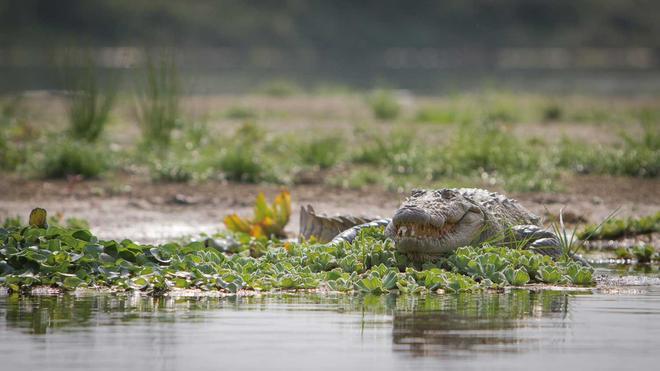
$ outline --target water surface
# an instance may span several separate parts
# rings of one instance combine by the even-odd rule
[[[422,298],[401,296],[293,295],[273,295],[258,297],[196,298],[154,298],[130,295],[56,296],[0,296],[0,363],[2,370],[119,370],[322,369],[334,370],[447,369],[528,369],[540,370],[593,369],[656,369],[660,357],[660,286],[640,286],[611,291],[601,290],[592,293],[516,290],[506,292],[451,295],[432,295]]]

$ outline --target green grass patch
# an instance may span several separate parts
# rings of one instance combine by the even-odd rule
[[[228,108],[224,115],[228,118],[234,120],[253,120],[257,118],[257,112],[253,109],[248,107],[240,106],[235,106]]]
[[[387,121],[396,119],[400,115],[401,108],[394,94],[387,90],[380,90],[371,94],[368,98],[368,103],[373,114],[376,119]]]
[[[226,145],[222,148],[217,166],[224,176],[228,180],[252,183],[263,181],[269,178],[269,166],[263,154],[262,146],[265,139],[265,133],[256,125],[252,123],[247,123],[242,125],[230,139],[226,141]]]
[[[638,218],[626,218],[610,219],[599,225],[588,225],[578,232],[579,239],[615,239],[623,237],[660,232],[660,212],[655,214]]]
[[[416,186],[438,182],[451,182],[477,179],[481,182],[492,185],[499,184],[510,190],[525,191],[543,191],[555,189],[556,171],[551,161],[543,156],[541,144],[523,141],[514,136],[508,129],[492,121],[481,124],[463,124],[445,145],[432,145],[417,137],[412,131],[403,129],[394,130],[388,135],[374,135],[372,132],[360,139],[361,145],[354,150],[352,161],[357,164],[369,165],[380,168],[384,179],[388,177],[402,178],[407,177],[412,182],[420,182]],[[400,179],[402,184],[409,183],[404,179]]]
[[[0,100],[0,170],[15,171],[28,162],[31,154],[29,150],[29,144],[39,139],[41,132],[31,124],[25,109],[22,105],[22,97],[19,95],[14,95]]]
[[[660,174],[660,135],[653,125],[646,124],[640,138],[634,138],[627,135],[623,135],[623,144],[612,147],[606,147],[598,145],[592,146],[586,146],[564,138],[558,147],[558,166],[570,169],[578,173],[589,173],[656,178]]]
[[[555,103],[550,103],[545,105],[542,109],[542,121],[548,122],[561,121],[565,115],[563,108],[559,104]]]
[[[62,141],[53,141],[46,146],[43,151],[43,160],[38,166],[38,170],[41,176],[45,178],[64,178],[79,175],[85,178],[96,178],[110,168],[109,152],[101,145],[78,141],[64,140]]]
[[[110,86],[103,89],[100,85],[97,64],[90,54],[84,56],[83,67],[79,69],[67,68],[65,72],[65,83],[68,94],[67,107],[70,134],[74,139],[96,142],[102,134],[109,117],[110,111],[114,104],[117,90]]]
[[[285,79],[275,79],[262,84],[257,90],[258,93],[272,97],[283,98],[295,95],[300,93],[302,89],[299,85],[292,81]]]
[[[146,62],[142,86],[138,87],[138,93],[136,101],[136,111],[143,137],[143,143],[148,146],[165,148],[169,146],[171,139],[172,131],[176,128],[180,115],[181,83],[177,67],[173,56],[163,56],[159,58],[149,57]]]
[[[296,145],[295,150],[302,163],[306,165],[315,166],[324,169],[330,168],[338,163],[342,157],[344,150],[344,142],[342,138],[334,136],[327,137],[323,137],[301,142]]]
[[[450,107],[423,107],[416,112],[414,120],[418,122],[425,123],[448,124],[457,124],[471,121],[471,117],[468,112],[456,110]]]

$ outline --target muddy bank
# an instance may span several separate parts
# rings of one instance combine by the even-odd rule
[[[142,242],[160,242],[181,237],[214,232],[223,228],[222,219],[229,213],[251,215],[253,201],[258,192],[264,192],[271,199],[282,186],[208,182],[200,184],[155,183],[130,178],[87,181],[47,181],[25,180],[5,174],[0,179],[0,218],[19,215],[25,219],[32,208],[38,206],[46,208],[52,214],[60,213],[64,219],[74,217],[88,220],[94,233],[105,239],[119,239],[128,238]],[[532,211],[543,216],[555,215],[563,208],[567,221],[579,224],[598,222],[620,207],[619,216],[639,216],[652,214],[660,210],[660,180],[598,176],[579,176],[566,180],[566,189],[558,193],[532,193],[510,194]],[[293,237],[298,231],[299,205],[311,204],[321,213],[388,217],[406,195],[382,190],[376,187],[364,190],[348,190],[319,185],[301,185],[287,188],[291,191],[294,213],[287,230]]]

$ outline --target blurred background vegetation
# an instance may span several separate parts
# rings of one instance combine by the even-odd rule
[[[24,178],[91,178],[123,175],[147,178],[156,182],[191,182],[213,180],[256,183],[301,184],[313,183],[346,188],[382,187],[399,191],[423,185],[475,185],[519,191],[560,191],[566,178],[591,174],[657,179],[660,168],[660,40],[660,3],[651,1],[584,0],[420,1],[240,1],[6,0],[0,2],[0,130],[0,170]]]

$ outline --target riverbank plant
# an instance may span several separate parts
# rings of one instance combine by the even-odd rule
[[[422,294],[433,292],[461,292],[538,282],[556,284],[593,285],[592,270],[573,262],[556,262],[530,251],[495,247],[464,247],[447,257],[423,264],[410,262],[396,251],[391,240],[383,239],[382,229],[374,228],[363,230],[354,242],[329,245],[290,242],[253,236],[244,233],[226,234],[183,244],[169,243],[158,245],[141,244],[128,240],[102,240],[86,229],[52,226],[17,226],[11,224],[0,229],[0,284],[15,292],[24,292],[35,286],[52,286],[67,290],[83,287],[119,290],[141,290],[155,295],[177,288],[221,291],[231,293],[243,290],[268,291],[308,289],[379,294],[391,292]]]
[[[99,74],[96,62],[91,55],[85,54],[82,58],[82,67],[66,67],[65,72],[65,84],[67,92],[67,109],[70,135],[76,139],[91,142],[97,141],[101,136],[108,121],[110,112],[115,102],[116,92],[114,85],[102,86],[99,80]]]
[[[656,233],[660,232],[660,211],[654,214],[637,218],[619,218],[607,220],[600,225],[587,225],[578,233],[578,237],[584,240],[615,239],[623,237],[633,236],[643,234]]]
[[[225,217],[224,223],[229,231],[248,234],[253,237],[285,237],[284,228],[289,221],[291,213],[291,199],[289,191],[283,191],[275,197],[271,205],[268,204],[263,193],[259,193],[256,199],[254,207],[254,215],[252,219],[246,219],[234,214]]]
[[[401,110],[401,107],[394,94],[387,90],[377,90],[368,97],[368,103],[374,117],[379,120],[388,121],[396,119],[399,115]]]
[[[523,192],[560,190],[566,174],[607,174],[657,179],[660,162],[660,140],[653,125],[659,114],[651,107],[619,109],[617,115],[644,123],[608,146],[565,139],[559,142],[520,135],[520,123],[512,123],[502,112],[518,109],[517,117],[541,120],[543,108],[558,100],[509,94],[461,95],[448,97],[437,106],[422,106],[419,112],[428,113],[427,119],[445,123],[437,126],[406,121],[416,118],[398,117],[396,124],[382,126],[376,121],[351,113],[350,120],[366,120],[352,131],[330,131],[325,128],[309,133],[283,131],[267,123],[247,121],[236,128],[235,122],[228,120],[218,122],[205,118],[201,122],[181,117],[180,83],[173,59],[149,59],[136,102],[143,144],[133,146],[131,133],[117,135],[116,141],[105,140],[105,130],[98,141],[99,149],[112,148],[119,162],[112,167],[134,174],[145,174],[155,182],[195,182],[215,179],[249,183],[295,184],[312,181],[352,188],[376,187],[401,192],[417,187],[469,186]],[[0,119],[3,129],[0,133],[0,169],[31,175],[47,172],[39,163],[52,164],[51,154],[61,152],[59,138],[62,133],[39,134],[38,126],[25,117],[24,111],[7,102]],[[246,120],[261,107],[252,102],[246,110],[229,110],[223,117]],[[67,176],[57,174],[90,173],[86,171],[60,171],[67,166],[58,166],[46,176]],[[562,118],[579,109],[561,101]],[[291,102],[294,121],[300,118],[298,102]],[[68,153],[60,157],[64,163],[75,155]],[[259,120],[270,120],[262,115]]]
[[[65,140],[55,140],[47,144],[43,150],[43,160],[37,165],[40,176],[44,178],[65,178],[71,176],[81,176],[88,179],[98,177],[110,168],[109,151],[103,146],[82,141],[63,139]]]
[[[170,144],[172,132],[175,128],[180,117],[181,82],[175,60],[173,55],[157,57],[151,56],[147,59],[144,69],[141,85],[137,87],[136,110],[137,119],[142,133],[143,144],[150,147],[166,148]]]

